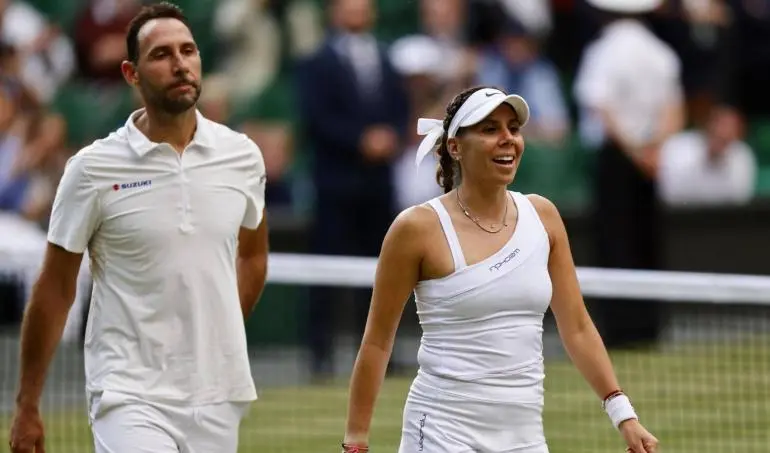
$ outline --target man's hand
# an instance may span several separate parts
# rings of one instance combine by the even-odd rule
[[[658,440],[641,425],[638,420],[634,419],[624,421],[620,424],[619,428],[628,446],[626,450],[627,453],[658,453]]]
[[[361,149],[364,155],[370,162],[379,163],[389,160],[396,152],[398,148],[398,137],[395,131],[390,126],[379,125],[371,127],[364,132],[361,142]]]
[[[631,155],[638,169],[650,180],[656,180],[659,166],[660,148],[658,145],[648,145],[650,146],[643,147],[637,150],[633,153]]]
[[[44,429],[42,420],[39,411],[37,407],[31,407],[17,406],[15,412],[9,436],[9,444],[11,453],[45,453],[44,440]]]

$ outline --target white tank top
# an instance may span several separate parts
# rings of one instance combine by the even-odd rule
[[[423,331],[418,356],[418,381],[434,390],[445,390],[479,399],[518,401],[541,398],[544,373],[542,346],[543,318],[552,297],[552,286],[548,270],[550,248],[548,235],[535,208],[527,197],[517,192],[509,192],[518,209],[518,220],[512,237],[500,250],[481,262],[467,266],[457,235],[448,213],[437,197],[428,202],[438,215],[454,260],[455,271],[446,277],[418,282],[415,291],[417,311]]]

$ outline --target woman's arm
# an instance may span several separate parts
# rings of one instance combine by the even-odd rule
[[[622,433],[631,453],[657,453],[658,440],[639,424],[637,416],[630,402],[621,390],[608,354],[603,342],[585,307],[576,272],[564,223],[556,207],[548,200],[539,196],[530,196],[544,224],[549,236],[551,248],[548,266],[553,288],[551,306],[563,344],[572,362],[605,405],[605,409],[613,423]]]
[[[379,258],[367,323],[360,348],[354,365],[350,384],[348,414],[344,441],[345,445],[367,446],[371,421],[377,396],[384,378],[386,367],[391,355],[395,335],[405,304],[418,281],[423,251],[423,236],[422,231],[432,214],[429,207],[417,206],[405,211],[394,221],[384,239]]]

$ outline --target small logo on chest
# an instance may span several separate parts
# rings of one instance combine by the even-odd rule
[[[128,182],[130,183],[115,184],[111,187],[115,191],[130,189],[134,189],[144,187],[148,187],[152,185],[152,180],[141,180],[143,181]]]
[[[517,248],[514,250],[502,260],[499,262],[489,267],[489,271],[491,272],[496,271],[516,257],[519,253],[521,249]]]

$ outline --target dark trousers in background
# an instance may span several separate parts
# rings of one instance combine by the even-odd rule
[[[663,241],[660,211],[654,182],[641,173],[627,155],[614,144],[610,143],[598,151],[596,166],[596,203],[595,224],[597,263],[598,267],[653,270],[661,269],[662,261]],[[654,342],[658,337],[661,325],[660,302],[652,300],[612,299],[602,299],[595,302],[595,318],[607,347],[624,347]]]
[[[394,217],[393,199],[390,195],[370,189],[361,194],[351,193],[343,195],[319,193],[316,202],[316,219],[311,238],[312,254],[378,257],[384,236]],[[306,332],[309,350],[311,354],[311,371],[318,376],[333,374],[334,343],[335,333],[343,329],[335,325],[334,319],[351,318],[354,322],[343,330],[353,333],[359,343],[365,326],[372,290],[367,288],[311,287],[309,297],[308,324]],[[343,310],[352,306],[351,316],[343,316]]]
[[[12,326],[18,327],[22,319],[25,302],[23,298],[24,289],[21,283],[13,278],[6,279],[0,278],[0,327]]]

